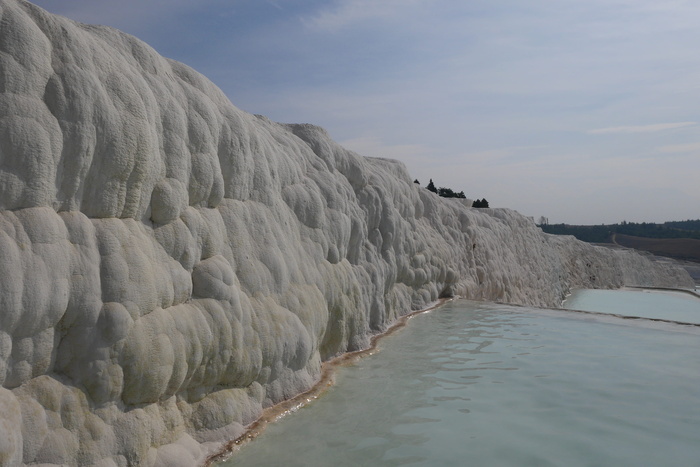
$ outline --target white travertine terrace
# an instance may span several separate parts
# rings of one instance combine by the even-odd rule
[[[470,209],[457,200],[444,200],[414,184],[399,162],[362,157],[335,144],[322,129],[309,125],[283,125],[240,111],[208,80],[183,64],[163,58],[145,43],[111,28],[83,25],[48,13],[22,0],[0,0],[0,435],[0,465],[196,465],[259,416],[263,408],[308,389],[317,379],[323,359],[368,345],[369,336],[383,330],[399,316],[448,295],[540,306],[558,306],[570,287],[693,286],[685,271],[651,261],[632,252],[609,250],[542,233],[531,220],[507,209]]]

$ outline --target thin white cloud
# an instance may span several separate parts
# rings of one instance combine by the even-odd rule
[[[680,128],[697,125],[697,122],[677,122],[675,123],[660,123],[647,125],[627,126],[610,127],[591,130],[586,133],[590,134],[617,134],[640,133],[648,133],[661,131]]]
[[[273,0],[267,0],[267,3],[280,10],[284,10],[284,9],[277,1]]]
[[[345,28],[358,22],[374,18],[392,18],[402,11],[418,3],[424,3],[428,0],[341,0],[336,2],[333,6],[325,8],[319,11],[313,16],[303,19],[304,24],[309,28],[327,31],[336,31]]]
[[[661,152],[666,153],[679,153],[700,152],[700,143],[690,143],[688,144],[683,144],[663,146],[657,149]]]

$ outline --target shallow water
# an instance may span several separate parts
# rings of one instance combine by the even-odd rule
[[[414,317],[405,329],[381,341],[380,352],[338,372],[337,384],[312,404],[270,426],[258,439],[247,445],[224,465],[231,466],[508,466],[700,466],[700,327],[558,311],[548,311],[458,300],[432,312]]]
[[[576,290],[564,301],[564,308],[578,310],[613,313],[625,316],[632,316],[700,324],[700,297],[688,293],[669,291],[625,289],[627,290]]]

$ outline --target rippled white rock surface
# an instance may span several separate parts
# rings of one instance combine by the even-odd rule
[[[301,392],[315,383],[323,359],[362,346],[399,316],[449,294],[528,305],[558,306],[569,288],[608,288],[629,285],[693,287],[686,271],[654,263],[632,252],[609,250],[542,233],[531,220],[507,209],[470,209],[456,200],[445,200],[413,184],[404,166],[395,161],[364,158],[335,144],[322,129],[309,125],[283,125],[238,110],[209,80],[184,65],[161,57],[145,43],[111,28],[82,25],[48,13],[22,0],[0,0],[0,411],[0,465],[42,464],[175,466],[197,464],[256,418],[264,407]]]

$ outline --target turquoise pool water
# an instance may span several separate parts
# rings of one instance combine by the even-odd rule
[[[431,312],[414,317],[404,329],[380,342],[380,352],[338,372],[336,385],[316,401],[270,426],[262,436],[246,446],[223,466],[666,466],[700,466],[700,327],[561,311],[552,311],[458,300]]]
[[[576,290],[563,302],[566,309],[613,313],[625,316],[631,316],[682,322],[700,324],[700,296],[687,293],[657,290],[625,289],[621,290]]]

